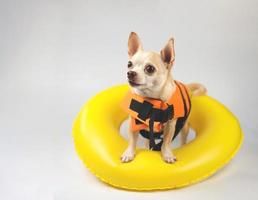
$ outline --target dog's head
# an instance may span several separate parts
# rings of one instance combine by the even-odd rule
[[[174,42],[173,38],[170,39],[160,53],[152,52],[143,50],[139,37],[136,33],[132,32],[129,37],[128,44],[128,53],[129,57],[128,66],[127,76],[129,84],[136,92],[140,94],[144,94],[149,93],[153,91],[160,91],[166,82],[170,73],[170,70],[173,65],[174,60],[175,56],[174,49]]]

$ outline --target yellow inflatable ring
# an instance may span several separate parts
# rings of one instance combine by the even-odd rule
[[[136,190],[147,190],[170,189],[186,186],[202,180],[206,178],[214,173],[232,159],[238,150],[242,142],[243,136],[238,120],[234,117],[232,113],[221,104],[210,97],[206,96],[196,97],[192,98],[192,108],[190,116],[190,122],[193,128],[196,132],[196,138],[189,143],[181,147],[173,150],[178,160],[175,164],[168,164],[163,161],[159,152],[152,151],[141,149],[137,149],[136,157],[131,163],[121,163],[120,156],[127,146],[127,142],[119,133],[119,129],[122,122],[127,118],[127,114],[123,111],[119,105],[128,90],[128,85],[122,85],[113,87],[102,92],[91,99],[82,108],[75,121],[73,129],[73,135],[76,149],[80,157],[91,172],[103,181],[113,186],[125,189]]]

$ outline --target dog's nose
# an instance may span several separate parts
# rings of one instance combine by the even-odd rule
[[[134,71],[128,71],[127,74],[128,79],[130,80],[134,79],[134,77],[138,74]]]

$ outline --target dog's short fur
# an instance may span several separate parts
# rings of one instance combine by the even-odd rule
[[[175,58],[174,45],[174,38],[169,39],[167,43],[160,53],[152,52],[143,50],[139,37],[136,33],[132,32],[129,37],[128,44],[128,56],[129,54],[128,70],[127,74],[129,83],[133,92],[139,95],[146,97],[160,99],[163,101],[167,101],[175,89],[175,84],[173,78],[171,74],[171,69],[174,63]],[[177,160],[170,147],[170,143],[173,137],[175,130],[176,119],[172,119],[164,125],[164,136],[163,143],[161,149],[161,154],[164,161],[168,163],[173,163]],[[129,129],[129,143],[128,147],[122,155],[120,160],[123,162],[128,162],[134,159],[135,153],[136,143],[138,135],[138,132],[131,132]],[[193,91],[192,95],[201,95],[206,93],[205,87],[200,84],[194,83],[186,86]],[[181,145],[185,144],[189,130],[189,125],[187,122],[181,131]]]

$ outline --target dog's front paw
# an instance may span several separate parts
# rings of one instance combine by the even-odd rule
[[[126,149],[124,153],[122,154],[121,158],[120,158],[123,163],[129,162],[133,160],[135,155],[135,154],[134,150],[130,149]]]
[[[162,149],[161,152],[163,160],[168,163],[175,163],[177,160],[175,156],[173,154],[170,149]]]
[[[163,160],[168,163],[175,163],[177,160],[175,156],[173,155],[169,155],[171,156],[163,156]]]

